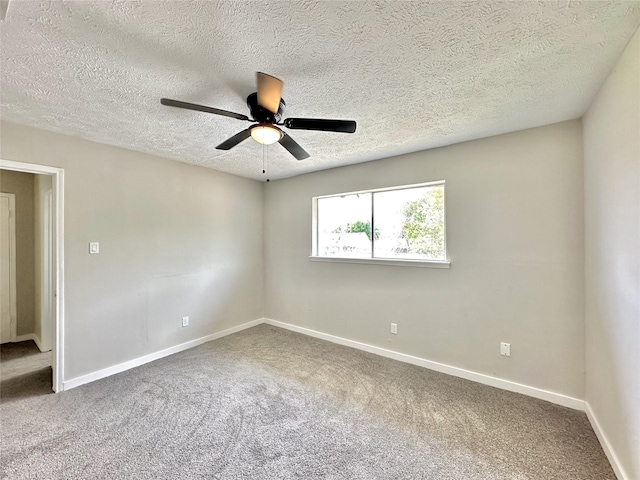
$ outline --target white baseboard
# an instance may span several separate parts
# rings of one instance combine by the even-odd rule
[[[584,411],[586,403],[582,400],[557,393],[533,387],[452,366],[405,354],[332,335],[267,318],[263,321],[270,325],[286,329],[338,344],[354,348],[403,362],[412,364],[443,373],[466,379],[501,389],[526,395],[577,410]]]
[[[619,480],[630,480],[631,477],[626,474],[624,469],[621,465],[598,420],[589,403],[585,401],[585,411],[591,425],[618,479]]]
[[[589,404],[582,400],[557,393],[448,365],[355,341],[306,328],[267,318],[261,318],[237,326],[153,353],[110,367],[63,382],[63,389],[66,390],[122,372],[161,358],[240,331],[264,323],[341,345],[350,347],[385,357],[505,390],[522,394],[547,401],[576,410],[585,411],[595,433],[615,473],[619,480],[629,480],[596,417]],[[17,337],[15,341],[34,340],[40,348],[40,342],[35,334],[28,334]]]
[[[263,323],[265,319],[261,318],[219,332],[202,337],[171,347],[140,357],[103,369],[65,381],[63,384],[63,390],[67,390],[125,371],[150,362],[197,346],[210,341],[220,338]]]
[[[66,390],[119,373],[144,364],[164,357],[237,332],[264,323],[338,344],[354,348],[403,362],[412,364],[443,373],[455,376],[498,388],[526,395],[580,411],[585,411],[585,401],[557,393],[452,366],[374,346],[267,318],[261,318],[228,329],[174,346],[69,380],[63,383],[63,389]],[[594,427],[599,438],[598,430]]]
[[[42,346],[42,343],[39,337],[34,333],[30,333],[28,334],[20,335],[16,336],[14,342],[20,342],[24,341],[33,340],[36,344],[38,348],[41,352],[50,351],[48,350],[44,350]]]

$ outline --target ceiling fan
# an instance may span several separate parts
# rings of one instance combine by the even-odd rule
[[[218,145],[215,149],[226,150],[231,149],[250,136],[259,143],[267,145],[278,142],[298,160],[308,159],[309,154],[283,130],[278,127],[283,126],[289,129],[296,129],[351,133],[356,132],[356,122],[351,120],[341,120],[298,118],[288,118],[281,122],[282,115],[286,106],[285,102],[281,97],[283,82],[279,79],[257,71],[257,91],[247,96],[247,104],[250,111],[251,117],[233,112],[195,104],[165,98],[161,98],[161,104],[225,116],[237,119],[257,123],[240,132]]]

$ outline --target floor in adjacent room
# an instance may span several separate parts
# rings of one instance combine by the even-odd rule
[[[266,325],[260,325],[113,376],[59,394],[20,398],[0,404],[1,428],[0,477],[16,479],[32,478],[239,479],[481,479],[616,479],[584,413],[545,402]]]
[[[52,393],[52,387],[51,352],[41,352],[33,340],[14,343],[7,343],[0,345],[0,403],[11,402],[26,398],[44,395]]]

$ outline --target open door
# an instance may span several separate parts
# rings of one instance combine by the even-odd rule
[[[47,177],[48,185],[45,184],[41,195],[39,195],[40,205],[40,242],[40,248],[41,254],[39,257],[40,262],[38,279],[40,283],[39,314],[39,332],[41,340],[41,349],[44,351],[50,351],[53,347],[53,335],[55,319],[55,310],[54,289],[55,281],[53,273],[54,269],[53,266],[54,245],[53,238],[54,234],[53,213],[53,197],[50,185],[50,177]]]
[[[0,343],[7,343],[15,340],[16,334],[16,268],[15,237],[15,195],[7,193],[0,193]]]

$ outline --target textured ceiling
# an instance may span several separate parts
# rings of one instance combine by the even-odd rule
[[[397,2],[231,1],[50,1],[12,0],[1,26],[1,113],[4,120],[68,134],[262,180],[262,161],[268,157],[269,177],[274,179],[581,117],[640,22],[640,4],[636,1]],[[261,70],[284,80],[285,116],[354,119],[359,123],[356,134],[288,131],[312,156],[299,163],[278,144],[265,148],[249,139],[227,152],[216,150],[215,145],[248,126],[245,121],[162,106],[161,96],[248,114],[244,98],[254,90],[255,72]]]

